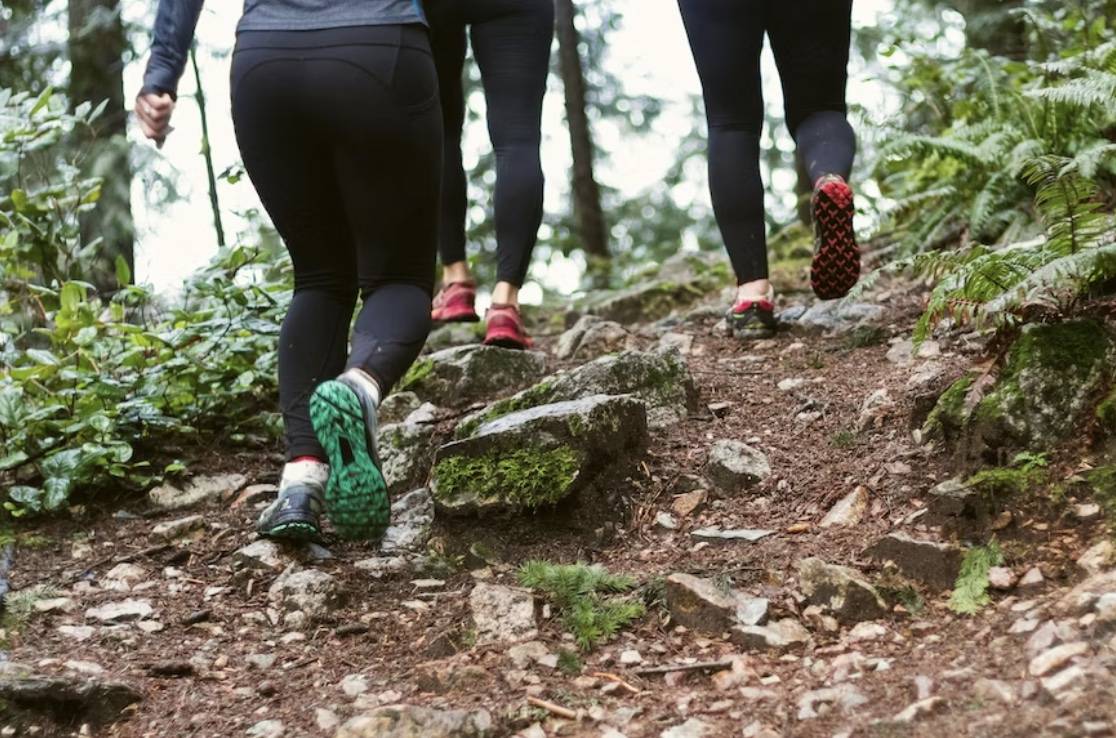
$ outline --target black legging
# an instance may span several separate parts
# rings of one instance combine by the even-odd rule
[[[461,154],[461,138],[466,113],[462,77],[466,49],[466,26],[470,33],[473,51],[481,72],[486,97],[488,129],[496,157],[495,222],[498,251],[498,279],[520,287],[526,277],[543,214],[543,175],[540,158],[541,118],[554,30],[553,0],[428,0],[425,5],[432,32],[432,45],[438,72],[445,128],[445,154],[440,245],[442,264],[456,263],[466,259],[465,221],[467,205],[467,189]]]
[[[295,273],[294,297],[280,333],[279,356],[280,394],[289,458],[307,455],[324,457],[309,420],[308,399],[315,386],[351,367],[360,367],[375,377],[386,393],[417,357],[429,331],[441,169],[442,120],[437,93],[437,81],[426,30],[418,26],[381,26],[293,32],[244,32],[239,35],[232,65],[232,110],[238,144],[248,173],[292,257]],[[347,353],[349,331],[358,291],[364,299]]]
[[[850,175],[856,146],[854,133],[847,121],[845,95],[849,49],[852,0],[678,0],[703,88],[709,131],[709,179],[715,214],[739,283],[768,278],[762,179],[759,166],[760,140],[764,119],[760,61],[765,32],[771,41],[784,93],[786,121],[812,183],[827,174]]]

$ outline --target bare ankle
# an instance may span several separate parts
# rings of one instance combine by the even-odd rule
[[[471,276],[469,271],[467,262],[461,261],[443,266],[443,284],[447,284],[471,281]]]

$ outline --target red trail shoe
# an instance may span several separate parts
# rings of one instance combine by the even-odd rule
[[[476,289],[476,283],[470,282],[455,282],[444,285],[441,291],[434,297],[432,305],[432,320],[439,323],[462,322],[478,322],[480,318],[475,309]]]
[[[815,235],[815,248],[811,268],[811,285],[817,297],[826,300],[844,297],[857,283],[860,273],[860,253],[853,226],[854,207],[852,190],[842,177],[831,175],[820,179],[816,186],[812,200],[812,206]]]
[[[777,327],[777,321],[775,316],[774,289],[769,289],[766,295],[762,297],[747,297],[738,300],[729,311],[727,318],[734,336],[741,339],[766,338],[775,334]]]
[[[486,320],[487,324],[484,344],[506,348],[522,350],[530,348],[533,344],[526,332],[519,309],[513,305],[497,305],[493,304],[486,313]]]

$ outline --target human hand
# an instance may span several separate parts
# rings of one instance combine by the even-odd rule
[[[142,92],[136,97],[135,112],[140,124],[141,130],[146,137],[155,141],[157,145],[161,147],[167,135],[174,130],[169,124],[175,107],[175,101],[168,93]]]

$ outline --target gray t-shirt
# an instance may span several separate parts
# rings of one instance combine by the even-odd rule
[[[238,31],[263,30],[310,30],[351,26],[405,24],[426,22],[418,0],[245,0],[244,12],[238,27]]]
[[[317,30],[355,26],[426,24],[420,0],[245,0],[244,11],[237,31],[258,31]],[[185,68],[189,50],[204,0],[159,0],[156,16],[150,57],[144,76],[144,90],[176,93],[178,82]]]

